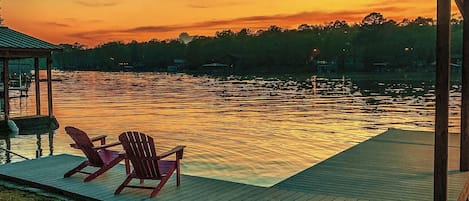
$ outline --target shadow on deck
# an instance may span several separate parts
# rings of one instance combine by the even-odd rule
[[[151,200],[431,200],[433,195],[433,135],[429,132],[420,132],[391,129],[386,132],[357,145],[293,176],[269,188],[255,186],[205,178],[183,175],[181,186],[177,189],[174,177],[168,182],[157,197]],[[118,196],[113,195],[114,190],[125,178],[125,168],[120,164],[91,182],[86,183],[82,182],[84,175],[77,174],[69,178],[63,178],[63,173],[80,163],[84,158],[76,156],[63,154],[27,161],[0,165],[0,179],[21,183],[61,194],[80,200],[147,200],[150,192],[146,190],[134,189],[126,189]],[[459,154],[459,135],[450,135],[448,184],[449,200],[456,200],[469,174],[458,172]]]

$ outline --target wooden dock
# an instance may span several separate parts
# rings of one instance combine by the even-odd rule
[[[433,168],[434,138],[433,133],[391,129],[380,135],[376,136],[293,176],[273,186],[275,188],[292,191],[357,198],[369,200],[433,200]],[[459,194],[462,190],[465,182],[468,178],[469,172],[459,173],[459,135],[449,134],[448,200],[457,200]]]
[[[113,195],[114,190],[125,178],[125,168],[120,164],[96,179],[87,183],[82,182],[84,175],[76,174],[69,178],[63,178],[63,173],[75,166],[85,158],[64,154],[2,165],[0,167],[0,178],[57,193],[79,200],[250,200],[352,200],[431,200],[433,195],[433,133],[397,130],[392,129],[380,135],[374,137],[293,176],[269,188],[192,176],[182,175],[180,188],[176,187],[175,176],[168,182],[156,198],[149,199],[149,190],[141,189],[126,189],[118,196]],[[459,135],[450,135],[448,184],[449,182],[449,200],[456,200],[468,177],[469,173],[461,173],[457,170],[459,157]]]

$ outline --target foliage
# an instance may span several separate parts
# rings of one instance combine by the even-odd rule
[[[418,71],[430,65],[435,59],[435,34],[436,26],[433,19],[429,18],[419,17],[413,20],[405,19],[398,23],[387,19],[380,13],[373,12],[363,18],[362,23],[350,24],[340,19],[323,25],[314,25],[302,24],[296,29],[290,30],[273,25],[264,30],[253,31],[245,28],[237,32],[230,30],[217,31],[214,37],[196,36],[190,36],[186,33],[181,33],[180,39],[159,41],[155,39],[147,42],[135,42],[125,43],[118,41],[105,43],[93,48],[87,48],[79,44],[63,44],[64,51],[54,55],[56,65],[65,69],[96,70],[111,71],[120,70],[119,64],[129,64],[142,71],[155,71],[166,70],[166,66],[173,65],[175,59],[186,60],[186,68],[193,70],[206,63],[223,63],[234,67],[238,72],[293,72],[312,71],[318,62],[326,62],[338,64],[340,71],[376,71],[376,63],[386,64],[386,70],[414,70]],[[461,20],[453,19],[452,42],[454,55],[460,55],[462,26]]]
[[[27,191],[25,191],[9,188],[2,186],[0,186],[0,200],[11,201],[44,201],[63,200],[57,197],[50,197],[41,195]]]

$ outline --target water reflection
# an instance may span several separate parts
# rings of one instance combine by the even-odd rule
[[[13,162],[16,161],[27,160],[32,159],[31,154],[35,152],[35,158],[38,158],[44,156],[43,150],[43,146],[44,136],[47,136],[46,141],[47,139],[48,151],[49,149],[48,155],[53,155],[54,151],[53,144],[54,135],[55,131],[51,130],[46,133],[42,133],[45,131],[39,131],[39,133],[26,135],[24,134],[12,133],[4,134],[0,135],[0,164]],[[32,142],[35,138],[35,150],[28,153],[26,151],[23,147],[17,145],[18,141],[21,144],[25,143],[26,140]]]
[[[434,116],[434,82],[422,79],[396,80],[373,80],[368,76],[364,79],[348,76],[333,77],[313,76],[279,78],[272,76],[252,77],[246,78],[233,76],[224,78],[198,77],[182,74],[147,73],[55,72],[54,76],[64,81],[53,83],[54,93],[54,112],[62,127],[69,125],[78,127],[91,135],[107,134],[110,141],[116,141],[120,133],[129,130],[138,130],[154,137],[156,141],[157,152],[164,151],[182,143],[187,146],[182,166],[184,174],[208,177],[264,186],[272,185],[343,150],[391,128],[432,131]],[[64,153],[83,155],[80,151],[69,147],[71,141],[62,128],[54,135],[18,136],[10,140],[12,150],[31,158],[54,153]],[[459,132],[460,89],[459,83],[453,83],[451,88],[450,109],[450,132]],[[21,114],[34,114],[34,93],[22,102],[12,100],[12,107],[28,106]],[[49,142],[49,151],[44,151],[46,138]],[[12,109],[13,115],[20,115],[20,110]],[[46,86],[40,86],[45,95]]]

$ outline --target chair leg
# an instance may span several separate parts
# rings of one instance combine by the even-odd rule
[[[116,158],[108,164],[107,165],[103,165],[101,168],[84,179],[84,182],[88,182],[94,179],[108,170],[113,167],[123,159],[121,158]]]
[[[109,169],[110,169],[110,167],[106,165],[102,167],[98,170],[88,176],[84,179],[84,182],[88,182],[94,179],[105,172]]]
[[[72,175],[81,170],[87,166],[89,165],[89,161],[85,161],[83,162],[76,167],[64,174],[64,178],[70,177]]]
[[[155,188],[152,192],[150,196],[150,198],[151,198],[155,197],[166,183],[169,179],[168,175],[167,177],[162,178],[160,182]]]
[[[151,198],[155,197],[166,183],[174,172],[175,168],[173,166],[173,168],[169,170],[165,177],[162,177],[160,182],[155,188],[152,192],[150,196],[150,198]]]
[[[129,182],[133,179],[135,174],[134,173],[133,171],[131,174],[129,174],[122,184],[117,188],[114,194],[115,195],[121,194],[119,193],[124,189],[122,188],[126,187]]]
[[[126,171],[126,175],[129,175],[130,173],[130,166],[129,159],[125,158],[125,165]]]
[[[177,170],[176,168],[177,178],[177,186],[180,186],[180,163],[179,158],[177,161],[176,159],[176,163],[177,167],[176,166]]]

